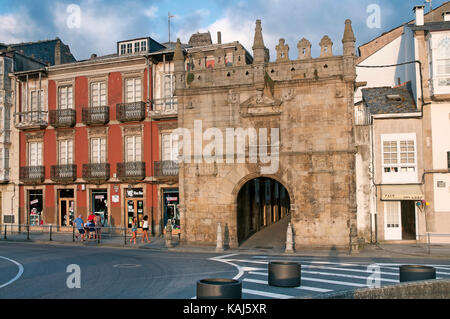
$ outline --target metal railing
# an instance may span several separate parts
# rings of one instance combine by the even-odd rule
[[[76,179],[77,171],[77,165],[75,164],[70,164],[66,165],[52,165],[51,168],[51,179],[54,181],[73,181]]]
[[[177,176],[178,176],[179,172],[179,165],[177,162],[173,161],[158,161],[154,162],[154,176],[156,177]]]
[[[83,242],[82,237],[78,229],[74,226],[60,226],[52,224],[45,224],[37,226],[28,224],[0,224],[0,240],[16,240],[39,241],[73,242]],[[84,242],[111,243],[128,245],[128,241],[131,237],[131,228],[123,227],[101,226],[103,227],[84,228]]]
[[[121,122],[134,121],[141,121],[145,119],[145,102],[134,102],[130,103],[125,103],[117,104],[116,107],[116,119]]]
[[[108,163],[91,163],[89,164],[83,164],[83,166],[82,177],[86,180],[108,180],[110,177],[110,164]]]
[[[426,236],[427,242],[427,250],[428,254],[431,254],[431,249],[433,244],[440,245],[438,244],[443,244],[440,242],[436,243],[432,243],[432,237],[448,238],[448,240],[446,243],[450,245],[450,234],[448,233],[435,233],[427,232],[425,236]]]
[[[98,124],[105,124],[109,122],[109,106],[99,106],[97,107],[86,107],[82,108],[82,122],[87,125]]]
[[[146,175],[145,170],[145,162],[125,162],[121,163],[117,163],[117,177],[120,179],[127,179],[140,180],[144,179]]]
[[[177,97],[169,97],[171,98],[166,98],[156,99],[152,100],[152,110],[151,110],[149,115],[152,117],[162,117],[173,116],[178,114],[178,101]]]
[[[40,183],[44,181],[45,179],[45,167],[43,166],[22,166],[24,167],[20,167],[19,178],[19,180],[25,183]]]
[[[17,112],[13,115],[15,115],[15,119],[14,124],[17,129],[25,130],[26,129],[33,129],[37,128],[42,129],[48,126],[47,119],[47,111],[27,111],[25,112]]]
[[[71,127],[75,125],[76,123],[76,111],[73,109],[59,109],[57,110],[50,110],[49,113],[49,121],[51,126],[56,127]]]

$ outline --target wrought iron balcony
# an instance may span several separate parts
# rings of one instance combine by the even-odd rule
[[[137,121],[141,121],[145,119],[145,103],[143,102],[134,102],[130,103],[126,103],[118,104],[116,106],[116,117],[118,121],[122,122]]]
[[[23,166],[25,167],[20,167],[20,173],[19,178],[21,182],[28,183],[42,183],[45,179],[45,167],[43,166]]]
[[[19,112],[15,113],[15,119],[14,124],[16,128],[20,130],[39,129],[43,129],[48,126],[47,119],[47,112],[43,111],[30,111],[28,112]]]
[[[109,122],[109,106],[100,106],[98,107],[88,107],[82,108],[82,122],[87,125],[100,124],[105,124]]]
[[[177,162],[173,161],[156,161],[158,162],[154,162],[154,176],[157,177],[169,177],[178,176],[179,170],[179,165]]]
[[[50,125],[56,128],[57,127],[71,127],[75,125],[76,123],[76,111],[73,109],[60,109],[56,110],[51,110],[49,111],[49,115]]]
[[[126,180],[143,180],[145,177],[145,162],[125,162],[121,163],[117,163],[117,176],[119,179]]]
[[[91,163],[89,164],[83,164],[83,168],[82,175],[85,180],[92,180],[105,181],[109,179],[110,177],[110,164],[108,163]]]
[[[66,182],[73,181],[76,179],[77,171],[77,165],[75,164],[70,164],[66,165],[52,165],[51,168],[51,178],[53,181],[62,182]]]
[[[177,97],[172,97],[170,98],[154,99],[152,102],[152,109],[150,112],[150,117],[155,118],[153,119],[168,118],[177,117],[178,115],[178,104]]]

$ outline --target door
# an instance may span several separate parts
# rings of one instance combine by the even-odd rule
[[[60,207],[61,226],[70,227],[73,225],[74,215],[74,200],[72,199],[60,199],[60,203],[59,207]]]
[[[127,199],[127,220],[128,228],[132,228],[132,224],[133,218],[137,218],[138,224],[138,228],[142,228],[144,213],[143,205],[144,203],[142,199]]]
[[[401,210],[401,201],[388,201],[384,203],[385,236],[385,240],[402,240],[402,233]]]

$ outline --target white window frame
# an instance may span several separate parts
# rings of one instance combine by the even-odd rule
[[[161,157],[162,161],[176,161],[179,159],[174,155],[178,152],[178,157],[180,155],[179,142],[178,136],[175,135],[170,132],[164,132],[162,133],[161,134]],[[177,152],[174,151],[177,150]]]
[[[449,43],[448,45],[450,46],[450,33],[448,32],[436,34],[431,33],[428,43],[428,48],[430,64],[430,80],[432,84],[432,88],[433,94],[446,94],[450,93],[450,55],[446,54],[449,52],[442,52],[440,45],[446,38]],[[439,68],[442,62],[447,65],[449,72],[447,73],[443,73],[439,72]],[[450,51],[450,47],[446,50]]]
[[[73,140],[71,139],[60,139],[62,140],[58,140],[58,161],[59,165],[70,165],[74,163],[74,157],[73,159],[74,154],[73,147]],[[65,147],[65,151],[63,153],[62,150],[63,145]]]
[[[142,79],[139,77],[134,77],[130,78],[125,78],[124,81],[124,93],[125,101],[126,103],[139,102],[142,100]],[[132,81],[132,95],[130,98],[128,90],[128,85],[129,81]],[[139,81],[139,89],[137,89],[137,81]]]
[[[43,160],[43,151],[42,153],[43,146],[43,142],[41,141],[35,141],[33,142],[28,142],[27,149],[28,153],[27,160],[27,166],[42,166]]]
[[[167,73],[163,74],[163,93],[162,91],[163,98],[170,98],[174,97],[175,83],[175,75],[172,73]],[[167,94],[168,91],[166,85],[168,81],[165,80],[168,78],[169,78],[169,84],[170,94]]]
[[[140,135],[125,135],[124,140],[124,162],[141,162],[143,154],[142,153],[142,136]],[[139,143],[137,142],[137,138],[139,138]],[[131,146],[132,147],[128,147],[130,142]],[[128,159],[131,157],[131,160]],[[128,152],[132,152],[131,154]]]
[[[90,103],[91,107],[107,106],[107,90],[106,88],[107,86],[105,81],[98,81],[90,83]],[[94,103],[94,93],[97,92],[96,97],[98,102]],[[102,86],[104,86],[104,94],[102,94]]]
[[[90,163],[95,164],[107,163],[107,142],[106,137],[94,137],[90,139]],[[96,141],[97,145],[95,147],[95,143]]]
[[[58,108],[61,109],[73,109],[73,89],[72,85],[64,85],[58,87]],[[63,96],[65,99],[65,104],[62,103],[63,99],[62,100]],[[70,90],[70,95],[69,92],[69,88]]]
[[[381,153],[381,163],[382,179],[383,183],[391,184],[402,183],[418,183],[418,167],[417,146],[416,133],[403,133],[401,134],[382,134],[381,137],[380,151]],[[401,163],[401,143],[407,141],[414,141],[414,163]],[[385,164],[384,151],[384,142],[397,142],[397,163],[391,163]],[[392,168],[394,167],[398,167],[398,171],[392,171],[386,172],[384,168]],[[405,171],[406,166],[411,169]],[[412,167],[414,171],[411,170]]]

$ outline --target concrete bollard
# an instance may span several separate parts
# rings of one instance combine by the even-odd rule
[[[287,229],[286,242],[286,246],[285,253],[292,253],[294,252],[293,245],[293,235],[291,223],[289,221]]]
[[[173,248],[172,239],[172,223],[171,219],[168,219],[165,230],[165,242],[166,248]]]
[[[224,251],[223,242],[222,232],[221,225],[222,224],[218,223],[217,232],[217,236],[216,251],[218,252],[220,252]]]

